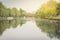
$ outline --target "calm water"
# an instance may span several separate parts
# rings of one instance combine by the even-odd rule
[[[60,40],[60,21],[46,20],[0,20],[0,40]]]

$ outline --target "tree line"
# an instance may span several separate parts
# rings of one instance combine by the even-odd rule
[[[18,11],[18,9],[14,7],[12,8],[7,8],[6,5],[5,7],[1,1],[0,3],[0,17],[25,17],[23,16],[29,17],[33,17],[35,15],[33,14],[28,12],[20,8]]]
[[[47,2],[48,3],[42,4],[42,5],[36,12],[35,16],[38,18],[60,18],[60,2],[58,2],[54,0],[51,0]]]
[[[20,8],[20,10],[16,10],[18,9],[13,7],[14,8],[8,8],[4,6],[2,2],[0,2],[0,17],[21,17],[26,16],[27,17],[31,17],[44,18],[60,18],[60,2],[54,1],[55,0],[51,0],[47,2],[48,3],[42,4],[42,6],[34,13],[36,14],[26,12],[26,11]]]
[[[20,10],[19,10],[16,8],[8,8],[4,6],[2,2],[0,2],[0,17],[20,17],[25,16],[23,15],[27,12],[26,11],[20,8]]]

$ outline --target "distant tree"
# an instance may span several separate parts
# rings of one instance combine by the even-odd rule
[[[11,10],[12,16],[17,17],[18,17],[19,12],[16,8],[12,8]]]
[[[18,8],[13,7],[12,9],[5,7],[1,1],[0,4],[0,17],[23,17],[25,15],[26,11],[22,9],[18,10],[16,9]]]
[[[23,17],[25,15],[26,11],[20,8],[20,17]]]

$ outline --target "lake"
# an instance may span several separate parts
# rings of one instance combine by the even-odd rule
[[[31,19],[33,20],[28,20],[20,19],[17,19],[13,20],[0,20],[0,40],[60,40],[60,21],[50,20],[45,19],[35,20]]]

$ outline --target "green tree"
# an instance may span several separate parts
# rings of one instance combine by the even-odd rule
[[[1,1],[0,4],[0,17],[6,17],[8,13],[7,9],[2,3]]]
[[[42,18],[51,18],[56,16],[57,12],[56,10],[57,6],[57,2],[53,0],[48,1],[45,5],[44,3],[41,7],[41,8],[38,9],[36,13],[36,16]]]
[[[18,10],[18,9],[14,7],[11,9],[4,6],[2,2],[0,2],[0,17],[23,17],[25,15],[26,11],[22,9]]]
[[[58,3],[57,8],[57,16],[59,16],[60,14],[60,3]]]
[[[20,17],[23,17],[25,15],[26,11],[22,9],[20,9]]]
[[[12,8],[11,10],[12,16],[17,17],[18,10],[16,8]]]

